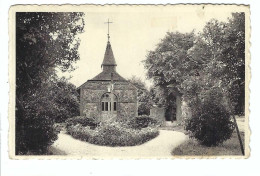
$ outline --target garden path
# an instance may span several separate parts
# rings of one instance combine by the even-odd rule
[[[114,147],[100,146],[92,144],[75,139],[71,136],[62,132],[58,135],[58,139],[51,147],[53,151],[62,151],[59,153],[52,152],[55,154],[63,154],[77,156],[83,156],[87,158],[99,159],[110,158],[122,158],[126,159],[135,158],[172,158],[171,152],[174,148],[186,141],[189,138],[183,133],[174,131],[160,130],[159,136],[143,144],[138,146],[122,147]]]

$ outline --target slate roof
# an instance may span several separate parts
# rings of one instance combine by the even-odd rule
[[[105,53],[104,58],[102,65],[103,66],[107,65],[108,66],[115,66],[117,65],[114,57],[111,45],[109,41],[108,40]]]
[[[115,71],[108,70],[110,71],[103,71],[93,78],[89,80],[92,81],[111,81],[111,73],[113,73],[113,80],[116,81],[128,81],[121,76]]]

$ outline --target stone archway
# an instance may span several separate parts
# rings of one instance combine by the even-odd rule
[[[176,96],[172,94],[170,94],[167,98],[168,106],[165,107],[165,120],[168,121],[176,121]]]
[[[174,103],[166,109],[165,114],[165,120],[168,121],[175,121],[180,122],[182,119],[182,103],[181,96],[180,94],[176,94],[175,94],[173,99],[172,97],[172,100]]]
[[[101,97],[100,105],[101,107],[101,118],[106,118],[110,117],[111,118],[115,118],[117,117],[118,107],[118,99],[116,95],[112,93],[108,92],[106,93],[104,93]]]
[[[168,87],[168,88],[174,96],[175,98],[175,120],[180,122],[182,119],[182,95],[174,85],[173,84],[171,85],[166,86]]]

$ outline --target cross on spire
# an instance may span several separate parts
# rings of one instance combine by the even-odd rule
[[[107,24],[108,24],[108,31],[107,35],[108,37],[108,42],[110,38],[109,33],[109,24],[114,22],[109,21],[109,18],[107,22],[104,23]]]

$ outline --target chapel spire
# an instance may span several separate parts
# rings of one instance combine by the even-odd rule
[[[103,67],[103,70],[115,70],[116,65],[117,66],[113,53],[111,45],[109,39],[110,41],[109,28],[109,24],[113,22],[110,22],[109,20],[109,18],[107,22],[104,22],[108,24],[108,34],[107,32],[108,39],[105,53],[103,61],[101,67]]]
[[[105,53],[102,65],[102,67],[105,66],[117,66],[113,53],[112,48],[109,40],[107,43],[107,44]]]

